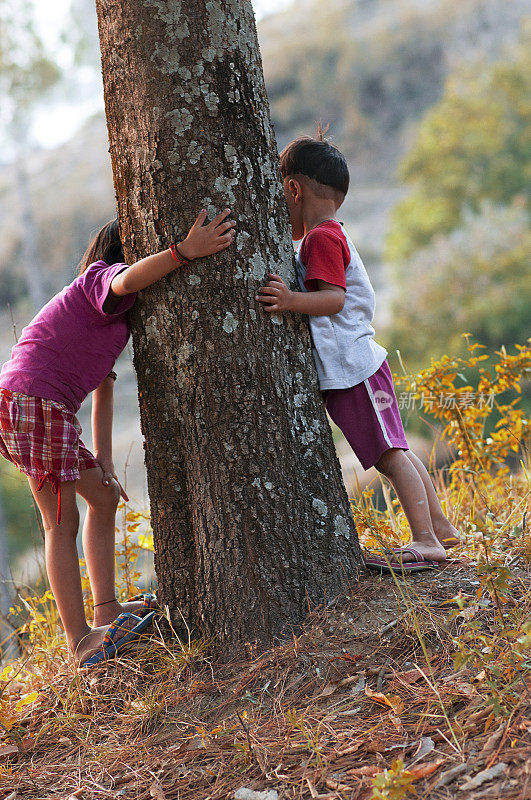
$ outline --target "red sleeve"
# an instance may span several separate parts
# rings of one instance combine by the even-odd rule
[[[317,228],[307,234],[301,247],[300,258],[306,269],[304,285],[309,292],[317,290],[317,280],[322,280],[328,283],[339,286],[346,290],[345,270],[350,262],[350,251],[346,241],[339,230],[338,232]]]

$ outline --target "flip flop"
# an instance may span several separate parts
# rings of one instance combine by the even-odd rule
[[[396,560],[397,553],[393,550],[385,550],[387,558],[364,558],[365,566],[369,569],[380,572],[386,572],[390,573],[397,572],[416,572],[436,569],[440,566],[438,562],[424,558],[419,552],[412,548],[401,548],[400,552],[408,552],[412,554],[415,560],[410,562],[400,562]]]
[[[154,610],[158,610],[159,606],[156,594],[150,593],[141,593],[129,598],[123,602],[128,602],[143,601],[144,609],[139,609],[136,613],[143,617],[146,615],[146,612]]]
[[[142,632],[151,625],[156,614],[154,610],[142,617],[140,617],[130,612],[123,612],[109,627],[103,640],[101,649],[94,654],[81,664],[79,668],[81,669],[93,666],[99,663],[113,659],[120,652],[131,642],[139,639]],[[134,619],[138,621],[134,628],[130,629],[123,637],[115,641],[115,637],[117,633],[122,627],[123,623],[130,619]]]

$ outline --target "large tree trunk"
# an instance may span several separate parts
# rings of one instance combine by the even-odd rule
[[[236,243],[229,251],[177,271],[140,295],[133,318],[133,335],[160,596],[190,627],[218,637],[225,649],[249,642],[270,643],[275,635],[299,625],[309,609],[341,593],[356,576],[361,557],[349,505],[317,385],[306,320],[289,315],[271,319],[255,300],[255,292],[272,270],[294,283],[293,252],[278,170],[278,156],[270,122],[251,2],[231,0],[97,0],[110,147],[122,232],[128,261],[156,251],[185,235],[199,210],[206,207],[210,216],[229,205],[239,226]]]

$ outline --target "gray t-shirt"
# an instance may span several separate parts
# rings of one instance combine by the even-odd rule
[[[344,308],[337,314],[326,316],[309,316],[314,356],[321,390],[350,388],[364,381],[379,369],[386,357],[387,351],[373,340],[375,332],[372,323],[375,307],[375,294],[362,261],[351,240],[338,222],[326,221],[312,229],[303,239],[297,253],[297,278],[302,291],[315,289],[315,281],[319,279],[344,288],[346,292]]]

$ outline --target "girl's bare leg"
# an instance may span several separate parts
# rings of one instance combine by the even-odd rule
[[[113,481],[106,487],[102,482],[103,470],[100,467],[81,471],[76,487],[77,491],[87,502],[88,508],[83,527],[82,537],[84,554],[95,606],[94,613],[94,626],[104,626],[114,621],[122,611],[137,612],[143,608],[142,602],[122,603],[112,599],[116,596],[115,578],[115,535],[116,511],[120,496],[120,490],[117,482]]]
[[[409,450],[404,453],[413,464],[420,476],[424,485],[426,491],[431,519],[435,535],[439,541],[446,550],[461,543],[461,539],[458,531],[449,521],[445,516],[438,498],[430,476],[421,460]]]
[[[81,663],[100,648],[108,627],[90,628],[85,617],[76,540],[79,523],[79,513],[77,508],[75,481],[61,482],[61,523],[57,526],[57,509],[58,497],[51,492],[51,485],[48,481],[39,492],[37,490],[38,480],[28,477],[29,485],[42,517],[45,535],[45,555],[47,572],[50,584],[64,628],[69,649],[77,662]],[[120,631],[115,638],[120,638]]]
[[[433,529],[428,499],[425,487],[418,470],[402,449],[392,448],[384,453],[375,466],[392,484],[403,509],[411,529],[412,535],[411,546],[427,559],[442,561],[445,557],[445,549],[440,543]],[[403,558],[404,562],[415,560],[411,553],[404,552]]]

